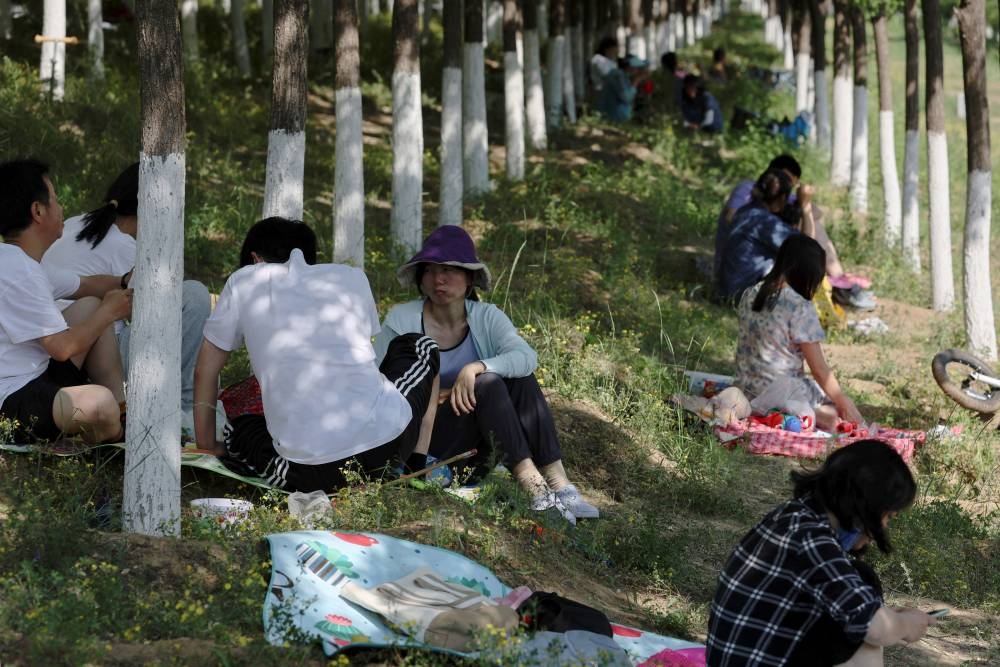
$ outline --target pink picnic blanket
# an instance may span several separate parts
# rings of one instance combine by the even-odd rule
[[[818,458],[827,454],[834,448],[845,446],[864,439],[876,439],[885,442],[898,452],[905,462],[910,462],[917,447],[926,441],[926,432],[877,427],[871,432],[865,428],[842,434],[831,434],[820,431],[804,432],[792,432],[744,421],[737,424],[717,427],[715,431],[721,442],[729,449],[741,445],[750,453],[806,458]]]

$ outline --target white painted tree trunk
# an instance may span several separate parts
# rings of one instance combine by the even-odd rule
[[[894,248],[898,246],[900,242],[902,225],[901,214],[901,197],[895,150],[894,125],[894,113],[890,111],[879,111],[879,130],[880,162],[883,187],[885,229],[885,241],[888,246]]]
[[[712,30],[712,26],[713,20],[711,12],[708,10],[704,10],[702,13],[702,23],[703,27],[702,32],[703,37],[707,37],[711,34]]]
[[[645,27],[646,33],[645,38],[647,49],[647,58],[650,64],[649,67],[650,70],[655,70],[659,68],[659,50],[657,46],[657,28],[655,23],[651,22]]]
[[[505,130],[506,154],[506,173],[508,178],[513,181],[521,181],[524,177],[524,160],[525,152],[524,129],[524,78],[516,52],[505,52],[504,57],[504,92],[506,125]]]
[[[268,63],[273,54],[274,44],[274,0],[260,0],[261,14],[261,50],[262,60],[265,64]]]
[[[199,57],[199,49],[197,27],[198,0],[182,0],[181,7],[181,22],[184,52],[186,59],[190,62],[196,62]]]
[[[850,75],[842,76],[835,75],[833,81],[833,111],[831,173],[831,184],[835,186],[845,186],[849,184],[851,175],[851,161],[853,110],[853,85]]]
[[[933,308],[937,311],[951,311],[954,307],[954,295],[949,194],[949,167],[946,135],[942,132],[927,132],[928,150],[929,229],[931,252],[931,275]]]
[[[677,51],[680,47],[684,45],[685,33],[685,26],[683,14],[678,12],[670,13],[670,18],[672,26],[672,32],[674,41],[672,51]]]
[[[12,39],[12,17],[11,0],[0,0],[0,39],[7,40]]]
[[[158,155],[140,154],[138,214],[141,219],[155,223],[141,226],[137,239],[135,271],[131,284],[134,290],[128,376],[127,442],[125,460],[123,510],[126,531],[151,535],[180,535],[180,449],[177,439],[181,429],[181,314],[183,262],[185,181],[185,154]]]
[[[907,130],[905,134],[903,190],[902,240],[904,260],[914,273],[919,273],[921,269],[920,242],[920,227],[918,193],[920,153],[920,132],[915,130]]]
[[[294,220],[301,220],[303,215],[304,179],[304,157],[306,146],[305,132],[289,132],[285,130],[271,130],[268,136],[268,148],[264,197],[262,217],[280,216]]]
[[[814,70],[814,88],[815,92],[814,109],[816,140],[818,147],[825,151],[831,148],[831,137],[829,107],[827,91],[826,69],[822,70]]]
[[[41,46],[40,71],[40,78],[46,95],[51,93],[52,100],[63,101],[65,94],[65,58],[66,46],[63,40],[66,36],[66,0],[45,0],[42,33],[44,37],[53,38],[60,41],[44,41]]]
[[[646,35],[643,33],[638,33],[636,34],[630,34],[628,41],[628,52],[642,59],[647,59],[647,44]]]
[[[677,48],[677,14],[673,13],[668,15],[666,31],[665,52],[676,52]]]
[[[990,250],[990,239],[992,195],[992,174],[990,170],[970,172],[968,176],[964,258],[965,327],[969,341],[969,345],[975,353],[991,361],[997,360],[997,346],[991,283]]]
[[[868,211],[869,152],[868,147],[868,89],[863,86],[854,86],[854,95],[852,130],[850,186],[849,190],[851,210],[862,215],[866,215]]]
[[[249,77],[251,73],[250,66],[250,61],[244,16],[244,8],[245,0],[231,0],[230,25],[237,68],[242,77]]]
[[[502,39],[503,13],[503,3],[495,0],[491,0],[486,3],[485,22],[485,27],[484,34],[488,44],[496,44],[501,43]]]
[[[791,29],[791,21],[784,27],[783,40],[783,66],[785,70],[790,71],[795,68],[795,55],[793,47],[793,43]]]
[[[696,21],[694,15],[685,16],[685,43],[688,47],[694,45],[697,40],[695,25]]]
[[[481,43],[464,42],[463,47],[463,144],[465,193],[470,196],[486,192],[490,190],[489,171],[488,136],[485,96],[485,69],[483,48]]]
[[[463,125],[462,118],[462,69],[455,67],[444,67],[443,72],[441,130],[441,190],[439,208],[439,225],[461,225],[463,220],[463,161],[462,138]]]
[[[420,74],[396,71],[392,79],[393,103],[393,203],[390,223],[392,238],[408,253],[414,253],[420,246],[422,238],[422,213],[423,139]]]
[[[546,114],[549,128],[557,129],[561,126],[563,107],[563,76],[565,68],[565,39],[563,35],[551,37],[548,42],[548,56],[547,60],[548,72],[546,94],[545,98],[547,106]]]
[[[572,57],[573,49],[573,41],[567,36],[564,47],[563,70],[563,75],[562,79],[563,85],[564,106],[568,122],[573,125],[577,122],[576,105],[576,95],[574,83],[574,78]],[[567,28],[567,35],[571,35],[573,31]]]
[[[102,4],[100,0],[88,0],[88,49],[91,61],[91,75],[94,80],[104,81],[104,66],[103,62],[104,46]]]
[[[333,261],[364,268],[364,225],[365,205],[363,166],[362,95],[359,87],[346,87],[335,90],[336,118],[336,151]],[[420,227],[420,203],[418,198],[416,207],[418,231]],[[417,130],[420,134],[420,115],[418,106],[417,115]],[[422,165],[414,177],[422,181]],[[394,161],[394,187],[396,165]],[[396,145],[394,121],[394,146]],[[396,93],[394,88],[394,108]]]
[[[575,96],[576,99],[581,100],[585,99],[585,87],[586,83],[585,66],[588,60],[585,54],[582,25],[578,25],[569,27],[569,31],[572,35],[572,54],[571,65]]]
[[[807,53],[799,52],[796,56],[796,112],[800,112],[809,109],[808,102],[808,97],[810,82],[811,56]]]
[[[615,29],[615,35],[619,48],[618,56],[623,57],[626,55],[628,47],[628,32],[625,26],[619,24]]]
[[[549,35],[549,0],[537,0],[537,26],[540,43],[547,42]]]
[[[540,49],[538,32],[534,30],[524,30],[523,35],[524,53],[525,99],[526,121],[529,140],[533,149],[538,150],[544,150],[547,146],[545,100],[540,64]]]

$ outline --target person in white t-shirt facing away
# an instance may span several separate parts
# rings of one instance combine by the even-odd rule
[[[46,249],[61,235],[63,228],[62,208],[48,174],[48,166],[36,160],[18,160],[0,164],[0,236],[4,237],[0,249],[0,417],[16,422],[14,437],[18,440],[54,440],[61,435],[78,436],[89,442],[117,441],[124,437],[121,416],[125,398],[122,368],[112,323],[131,314],[132,291],[119,288],[120,276],[101,275],[80,277],[66,271],[44,271],[39,263]],[[55,302],[63,297],[76,300],[62,312]]]
[[[316,238],[306,224],[274,217],[257,222],[248,232],[240,252],[240,268],[230,276],[204,329],[204,338],[195,371],[195,430],[198,447],[238,461],[274,486],[290,491],[332,490],[347,484],[343,469],[355,458],[356,469],[373,476],[401,459],[409,470],[423,469],[437,406],[439,358],[437,343],[420,333],[397,338],[379,367],[370,338],[379,332],[379,317],[367,277],[361,269],[339,264],[316,264]],[[235,416],[225,429],[224,443],[215,441],[215,405],[219,375],[231,352],[244,344],[261,390],[264,414]]]
[[[108,274],[121,276],[123,286],[136,261],[136,238],[139,226],[138,211],[139,163],[134,163],[121,172],[108,189],[101,206],[85,214],[66,220],[64,234],[48,250],[42,259],[42,265],[46,270],[55,267],[81,275]],[[211,302],[208,290],[201,282],[185,280],[182,287],[181,373],[182,383],[182,427],[193,437],[193,379],[194,367],[201,344],[203,326],[211,311]],[[114,324],[124,369],[128,367],[130,326],[123,321]]]

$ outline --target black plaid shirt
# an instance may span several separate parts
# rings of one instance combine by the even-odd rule
[[[861,579],[855,567],[839,544],[825,512],[807,498],[785,502],[773,510],[741,540],[721,573],[710,611],[708,638],[707,663],[710,667],[733,665],[785,665],[799,641],[823,614],[831,617],[853,642],[863,640],[873,616],[882,604],[879,594]]]

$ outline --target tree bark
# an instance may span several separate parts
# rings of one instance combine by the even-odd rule
[[[183,265],[185,172],[185,108],[180,29],[175,0],[138,0],[136,11],[140,81],[141,142],[138,217],[146,222],[139,230],[135,271],[131,285],[135,289],[130,346],[123,511],[124,528],[127,532],[180,536],[180,449],[177,442],[181,427],[181,308]]]
[[[103,20],[101,0],[88,0],[88,47],[91,63],[91,78],[96,81],[104,81],[104,67],[103,63],[104,49]]]
[[[655,0],[643,0],[643,10],[645,29],[645,38],[647,53],[647,58],[650,64],[648,69],[653,70],[658,69],[659,63],[659,51],[657,45],[656,35],[658,12],[657,8],[658,2]]]
[[[780,18],[783,40],[783,66],[785,70],[792,71],[795,67],[795,52],[793,46],[791,12],[792,14],[792,0],[782,0],[779,4]]]
[[[967,161],[968,175],[966,216],[964,240],[964,317],[969,346],[973,351],[989,360],[997,360],[997,347],[991,283],[990,256],[992,177],[989,114],[986,74],[986,40],[985,36],[986,16],[984,0],[964,0],[955,12],[958,21],[963,63],[963,77],[966,111]]]
[[[546,127],[546,115],[544,93],[540,62],[540,42],[538,26],[537,0],[523,0],[524,35],[523,34],[526,99],[526,121],[529,140],[534,150],[544,150],[547,144]]]
[[[465,0],[464,8],[463,121],[464,190],[466,195],[477,195],[490,190],[489,169],[488,136],[485,90],[485,66],[483,44],[483,0]]]
[[[182,0],[181,5],[181,18],[183,34],[183,45],[185,58],[190,62],[195,62],[198,60],[199,52],[197,24],[198,0]]]
[[[628,14],[628,22],[629,34],[627,46],[627,52],[644,59],[646,58],[647,50],[645,31],[645,20],[643,10],[643,0],[624,0],[627,2]]]
[[[63,40],[66,36],[66,0],[45,0],[44,4],[43,25],[42,33],[44,37],[53,38],[57,41],[44,41],[41,46],[40,77],[44,91],[55,101],[63,101],[65,94],[65,62],[66,44]]]
[[[895,150],[894,125],[894,115],[892,101],[889,43],[887,20],[883,7],[872,19],[875,43],[879,96],[879,136],[880,160],[883,189],[885,228],[885,243],[892,248],[898,247],[901,235],[901,198]]]
[[[835,186],[845,186],[850,183],[851,171],[851,152],[853,113],[853,98],[850,65],[851,35],[851,24],[849,18],[850,6],[847,0],[834,0],[834,35],[833,44],[834,66],[831,170],[831,183]]]
[[[564,35],[565,41],[563,49],[563,104],[568,122],[574,125],[577,121],[577,91],[575,79],[575,56],[577,49],[577,34],[572,23],[570,10],[578,0],[565,0],[564,18],[565,16]]]
[[[504,61],[505,135],[506,149],[506,176],[513,181],[524,180],[524,79],[517,52],[518,33],[520,32],[520,16],[516,0],[504,0],[503,35]]]
[[[461,225],[463,221],[463,191],[464,187],[462,137],[463,128],[462,113],[463,75],[462,68],[463,54],[462,25],[463,19],[461,2],[445,2],[442,6],[443,40],[443,63],[441,141],[441,190],[439,208],[439,225]]]
[[[364,228],[365,224],[363,163],[362,96],[360,89],[360,66],[358,16],[355,0],[337,0],[334,10],[333,21],[335,60],[336,159],[334,191],[333,258],[335,262],[364,267]]]
[[[850,201],[851,211],[867,216],[868,210],[869,154],[868,149],[868,100],[867,77],[868,62],[866,29],[867,25],[862,10],[854,4],[851,8],[854,71],[853,112],[851,158]]]
[[[245,78],[250,76],[251,70],[244,15],[245,0],[232,0],[230,16],[230,28],[237,68],[240,75]]]
[[[923,0],[922,5],[925,38],[926,70],[926,119],[928,150],[929,223],[931,254],[931,276],[933,307],[935,311],[951,311],[954,307],[954,285],[952,261],[948,154],[944,115],[943,52],[940,7],[939,0]]]
[[[308,0],[277,0],[273,38],[276,48],[273,65],[271,115],[262,217],[278,216],[296,220],[302,220],[304,201],[304,158],[306,147],[305,125],[306,119],[308,40]]]
[[[920,153],[920,108],[919,85],[919,61],[920,39],[917,0],[905,0],[904,26],[906,49],[905,82],[905,140],[903,178],[903,199],[902,240],[904,260],[913,272],[919,273],[921,269],[920,242],[920,228],[918,196]]]
[[[826,6],[823,0],[807,0],[810,16],[812,46],[811,51],[815,97],[813,106],[814,110],[816,142],[821,150],[829,150],[831,146],[830,112],[827,94],[827,87],[825,29]]]
[[[808,102],[808,91],[811,73],[811,23],[807,5],[811,0],[796,0],[792,7],[792,28],[794,37],[796,84],[796,112],[809,111]]]
[[[548,75],[546,95],[548,126],[553,129],[559,129],[562,120],[564,91],[563,90],[563,80],[565,69],[565,0],[552,0],[549,9],[550,13],[548,51],[547,63],[548,67]]]
[[[416,252],[422,242],[422,218],[423,136],[419,58],[420,52],[419,18],[417,0],[395,0],[392,18],[392,31],[394,46],[394,69],[392,81],[393,101],[393,203],[390,224],[393,241],[406,253]],[[478,37],[481,41],[481,19]]]

